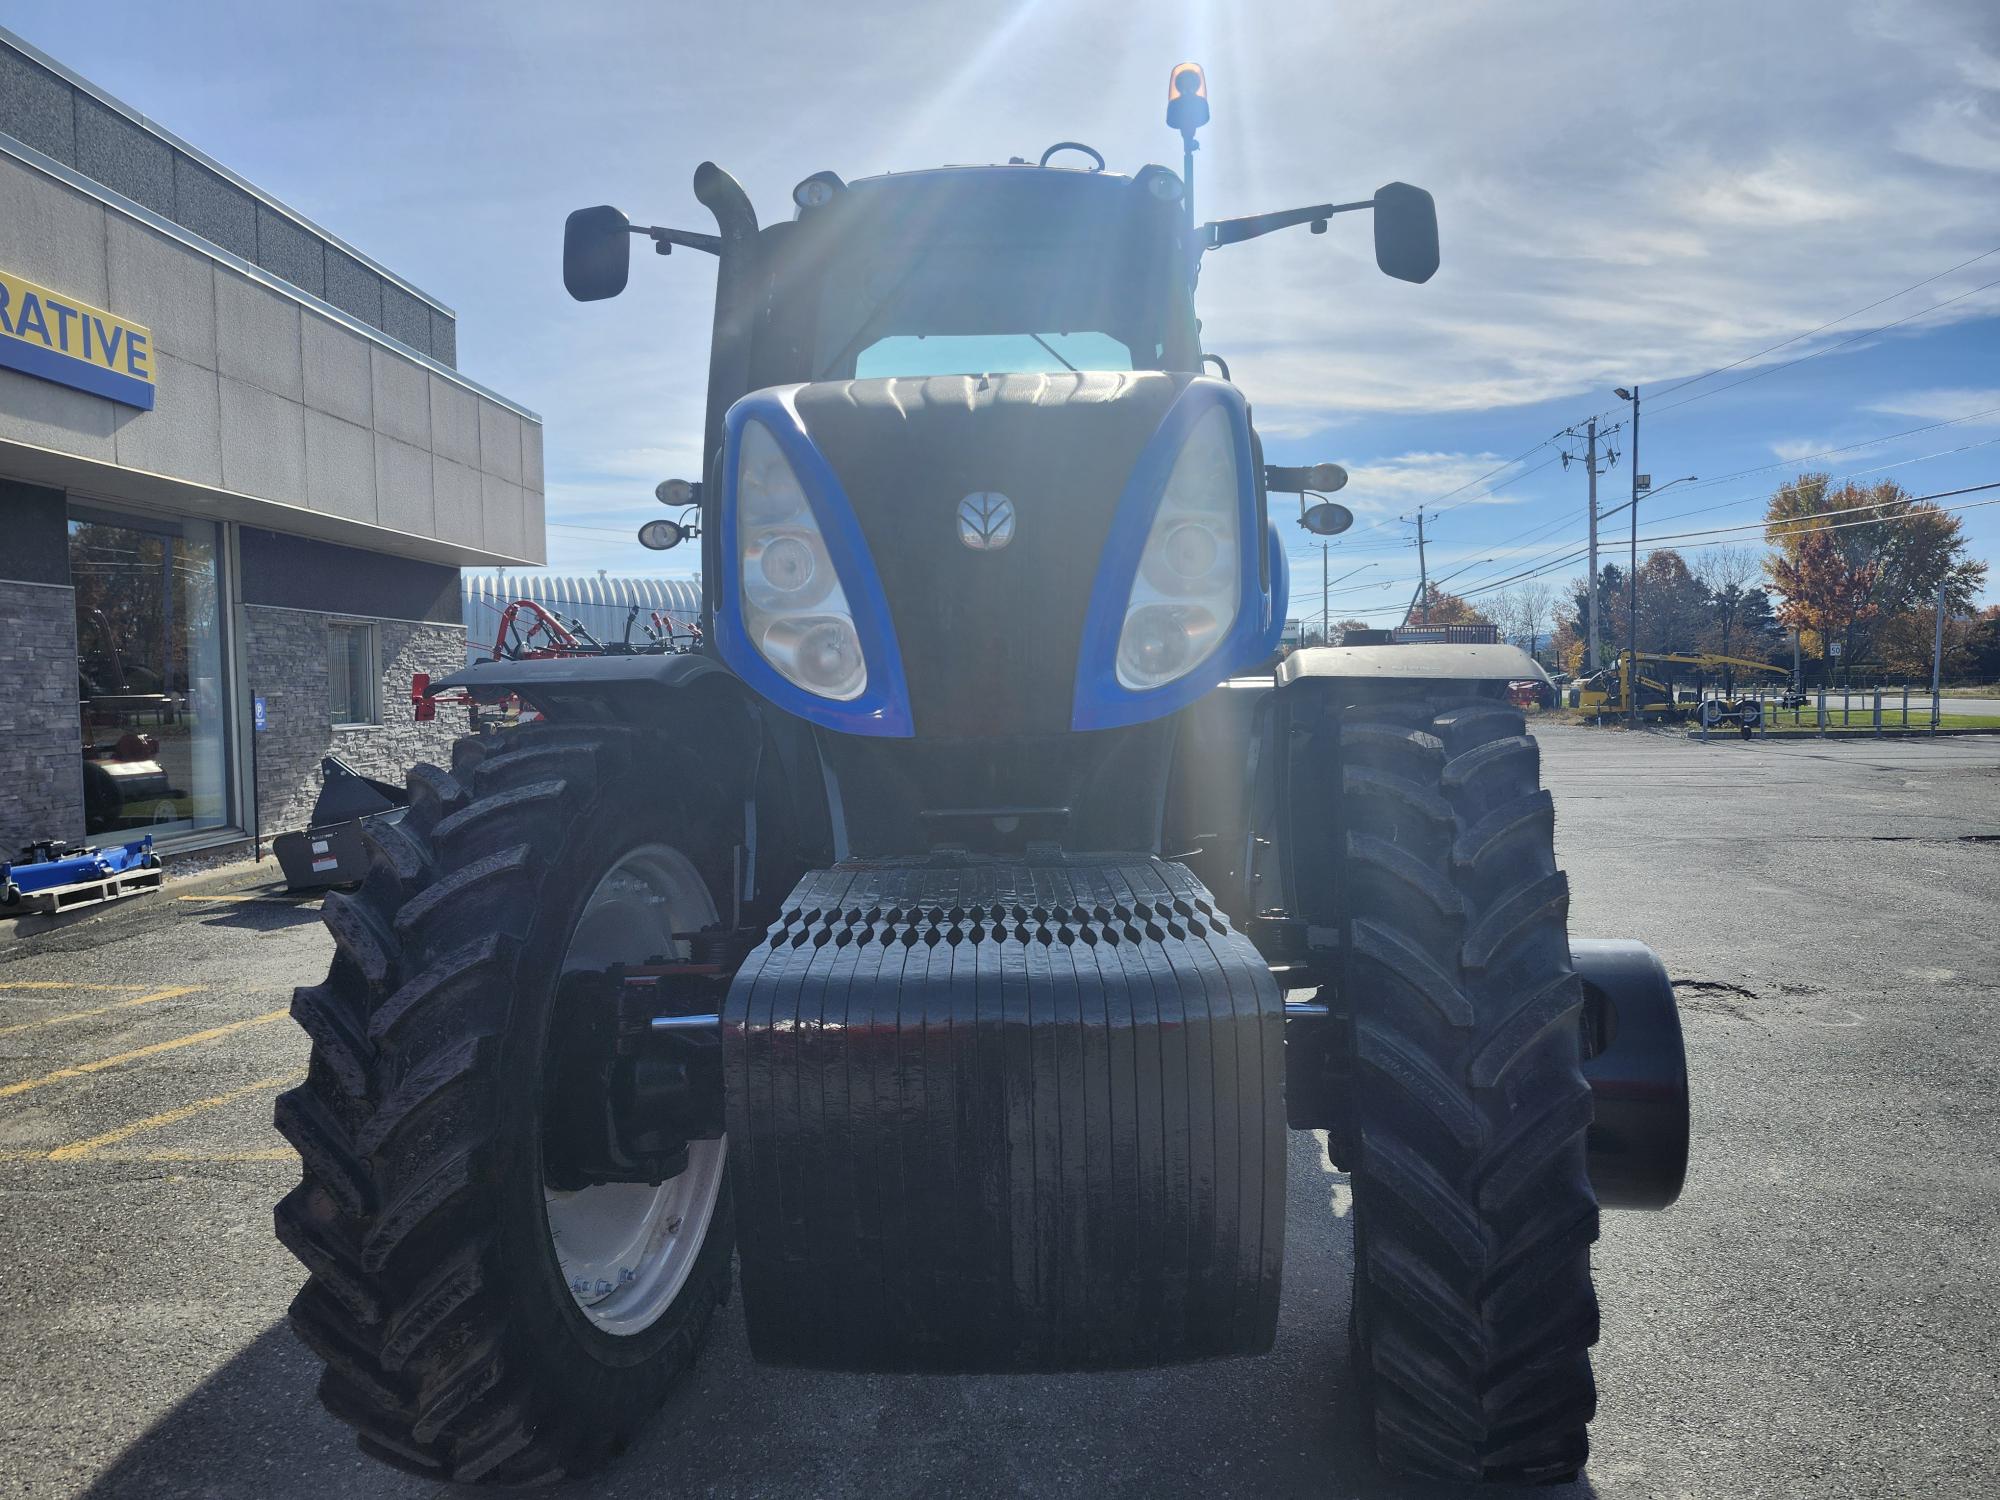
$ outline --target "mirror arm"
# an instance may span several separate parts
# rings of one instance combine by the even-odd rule
[[[649,237],[654,243],[656,253],[664,255],[671,253],[672,246],[679,245],[717,255],[721,254],[721,239],[718,235],[678,230],[664,227],[632,225],[630,233]]]
[[[1199,243],[1204,250],[1251,239],[1282,229],[1308,223],[1314,225],[1314,232],[1323,232],[1325,221],[1333,214],[1373,208],[1375,202],[1371,199],[1341,204],[1328,203],[1246,217],[1205,223],[1198,231]]]

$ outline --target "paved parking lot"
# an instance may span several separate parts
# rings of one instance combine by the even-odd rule
[[[1543,739],[1578,934],[1637,936],[1661,949],[1680,984],[1696,1081],[1696,1158],[1684,1202],[1665,1216],[1609,1215],[1600,1255],[1602,1402],[1589,1481],[1557,1496],[1969,1496],[2000,1470],[1993,1420],[2000,1366],[2000,1215],[1992,1195],[2000,1132],[2000,742],[1692,745],[1677,735],[1550,730]],[[46,1496],[416,1496],[437,1490],[365,1462],[311,1396],[316,1371],[281,1322],[300,1272],[270,1236],[269,1206],[296,1178],[296,1163],[269,1125],[271,1097],[303,1067],[305,1040],[283,1015],[291,984],[321,972],[329,949],[313,904],[242,894],[153,904],[0,948],[0,1493]],[[1285,1298],[1277,1349],[1262,1360],[1114,1377],[889,1379],[762,1370],[749,1362],[736,1309],[722,1318],[697,1377],[610,1476],[570,1492],[604,1496],[1423,1495],[1375,1474],[1347,1417],[1345,1188],[1305,1138],[1294,1138]]]

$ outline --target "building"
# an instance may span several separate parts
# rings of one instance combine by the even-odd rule
[[[447,674],[466,659],[458,569],[543,561],[542,429],[536,415],[459,373],[452,310],[9,33],[0,30],[0,859],[31,839],[153,836],[168,849],[221,844],[301,826],[316,794],[322,755],[395,779],[416,759],[444,757],[454,724],[413,722],[407,703],[412,673]]]
[[[507,606],[517,600],[530,600],[544,607],[566,626],[577,624],[598,641],[614,646],[627,642],[646,643],[649,629],[684,641],[700,619],[700,577],[612,576],[603,570],[594,575],[521,574],[517,576],[465,573],[460,586],[468,662],[491,660]]]

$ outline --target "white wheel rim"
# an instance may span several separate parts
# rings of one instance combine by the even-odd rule
[[[690,1142],[687,1170],[663,1184],[605,1183],[569,1192],[544,1188],[546,1222],[563,1278],[580,1310],[599,1328],[622,1337],[637,1334],[658,1321],[681,1291],[701,1250],[716,1206],[726,1155],[726,1140]],[[603,876],[583,908],[563,961],[562,972],[601,970],[617,963],[638,965],[663,954],[686,958],[686,948],[672,934],[695,931],[717,920],[712,898],[695,867],[676,849],[655,843],[630,850]]]

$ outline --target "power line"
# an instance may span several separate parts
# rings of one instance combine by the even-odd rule
[[[1842,340],[1780,364],[1757,370],[1725,385],[1701,392],[1655,410],[1656,417],[1739,386],[1837,351],[1859,341],[1937,311],[1978,293],[2000,286],[2000,277],[1930,307],[1871,329],[1862,331]]]
[[[1793,469],[1804,463],[2000,414],[2000,405],[1954,418],[1927,424],[1873,438],[1698,481],[1692,488],[1705,488],[1777,469]],[[1877,465],[1832,476],[1834,482],[1955,455],[2000,442],[1998,437],[1881,465]],[[1656,522],[1680,519],[1746,504],[1767,502],[1768,493],[1748,494],[1706,506],[1673,512],[1656,518]],[[1535,541],[1564,525],[1570,519],[1565,513],[1544,524],[1499,539],[1501,547]]]
[[[2000,488],[2000,480],[1984,484],[1805,516],[1787,518],[1775,523],[1762,520],[1735,526],[1639,538],[1642,546],[1655,547],[1661,543],[1713,537],[1714,541],[1693,540],[1693,546],[1726,545],[1732,541],[1745,539],[1742,532],[1769,532],[1776,526],[1781,536],[1880,524],[1937,514],[1948,515],[1996,504],[1999,500],[1973,502],[1963,506],[1937,507],[1927,511],[1905,510],[1854,521],[1839,521],[1829,525],[1816,524],[1825,517],[1883,510],[1888,504],[1913,505]],[[1568,566],[1588,555],[1586,549],[1572,542],[1565,555],[1530,566],[1518,573],[1462,591],[1461,597],[1470,598]]]
[[[1845,322],[1975,263],[2000,253],[2000,245],[1988,250],[1858,309],[1718,367],[1701,375],[1693,376],[1668,386],[1657,393],[1656,398],[1708,379]]]

